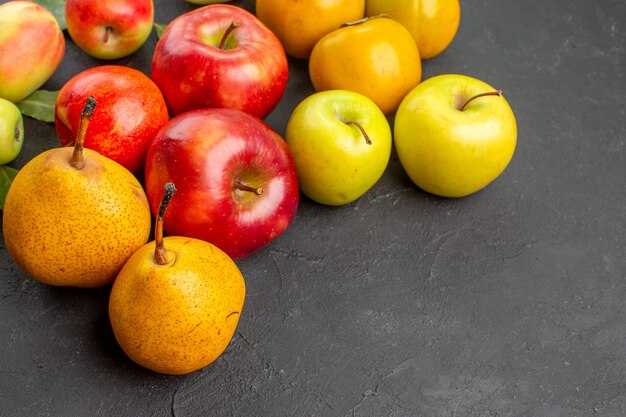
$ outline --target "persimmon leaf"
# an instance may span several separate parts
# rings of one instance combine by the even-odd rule
[[[7,194],[10,187],[13,181],[19,170],[4,165],[0,167],[0,210],[3,210]]]
[[[61,29],[62,30],[66,30],[67,26],[65,18],[65,0],[32,0],[32,1],[41,5],[47,9],[53,14],[57,21]]]
[[[58,91],[37,90],[22,101],[17,103],[16,106],[21,110],[22,114],[44,122],[53,123],[55,114],[55,107]]]
[[[154,22],[154,27],[156,32],[157,38],[161,38],[161,37],[167,26],[167,24],[160,23]]]

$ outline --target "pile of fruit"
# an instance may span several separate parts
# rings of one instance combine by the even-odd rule
[[[87,287],[112,286],[108,310],[115,337],[130,359],[159,373],[184,374],[207,366],[225,350],[235,331],[244,304],[245,282],[234,261],[261,249],[286,230],[297,212],[300,192],[320,204],[345,205],[361,197],[381,178],[388,164],[393,142],[402,166],[415,184],[427,192],[446,197],[462,197],[484,188],[506,168],[515,150],[517,131],[514,114],[500,91],[477,79],[457,74],[438,75],[422,82],[421,63],[442,53],[454,38],[460,21],[459,0],[367,0],[321,1],[257,0],[255,15],[233,4],[206,4],[176,18],[160,31],[149,75],[121,65],[101,65],[76,74],[57,92],[53,92],[54,112],[42,120],[53,121],[60,146],[37,155],[18,171],[2,166],[11,183],[2,199],[4,240],[10,256],[30,277],[49,285]],[[19,154],[24,138],[22,114],[32,100],[47,92],[38,90],[57,70],[66,49],[62,30],[52,13],[32,1],[14,0],[0,5],[0,165],[8,164]],[[143,46],[155,25],[153,0],[66,0],[63,17],[71,40],[87,54],[107,61],[125,57]],[[288,56],[308,61],[311,83],[317,92],[298,104],[287,123],[284,140],[261,120],[277,106],[287,88]],[[195,4],[220,3],[212,0],[193,0]],[[387,120],[395,114],[393,129]]]

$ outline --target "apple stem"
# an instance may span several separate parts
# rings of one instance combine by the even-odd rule
[[[359,25],[373,19],[382,18],[389,18],[391,17],[387,14],[380,14],[378,15],[365,17],[361,19],[355,21],[349,22],[345,22],[340,26],[342,27]]]
[[[253,187],[243,183],[239,180],[238,179],[234,181],[234,186],[235,188],[243,191],[252,192],[256,194],[257,195],[262,195],[263,193],[263,188],[261,187]]]
[[[71,166],[77,169],[82,169],[84,166],[83,150],[87,129],[97,103],[93,96],[89,96],[82,110],[79,123],[77,137],[75,141],[72,157],[70,162]]]
[[[473,96],[466,100],[459,110],[463,111],[468,104],[472,101],[478,98],[488,96],[502,96],[502,90],[498,90],[496,91],[492,91],[478,94]]]
[[[356,126],[361,132],[365,140],[366,144],[370,145],[372,144],[371,140],[367,134],[365,130],[360,123],[353,121],[349,121],[345,124]]]
[[[110,35],[113,31],[113,29],[111,26],[107,26],[105,30],[104,37],[103,36],[103,41],[105,44],[108,43],[110,36]]]
[[[167,251],[164,245],[163,232],[164,214],[173,196],[177,191],[173,182],[169,182],[164,185],[165,191],[161,201],[159,207],[155,225],[155,247],[154,260],[159,265],[165,265],[168,263],[167,256]]]
[[[239,27],[237,23],[234,20],[227,29],[221,39],[219,45],[219,49],[225,49],[226,42],[228,37],[233,31],[234,30]]]

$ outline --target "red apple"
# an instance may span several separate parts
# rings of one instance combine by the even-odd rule
[[[163,92],[170,114],[177,115],[189,110],[210,107],[221,107],[238,109],[263,119],[277,104],[283,94],[288,79],[288,65],[284,49],[275,35],[253,15],[240,7],[218,4],[199,8],[178,17],[170,23],[157,43],[152,60],[151,77]]]
[[[164,221],[166,234],[198,238],[213,243],[234,259],[242,258],[261,248],[285,231],[295,216],[299,199],[297,175],[293,158],[285,141],[265,124],[255,117],[235,109],[213,108],[190,111],[175,117],[158,132],[148,151],[145,172],[145,186],[152,211],[156,215],[165,183],[174,181],[178,190],[165,215]]]
[[[62,32],[54,16],[45,8],[35,3],[28,1],[10,1],[0,5],[0,97],[15,103],[21,101],[44,84],[53,74],[61,63],[65,49],[65,40]]]
[[[91,56],[101,59],[118,59],[129,55],[141,47],[146,41],[152,31],[154,14],[153,0],[65,0],[65,13],[68,33],[77,46]]]
[[[93,95],[99,103],[90,124],[84,146],[100,153],[119,163],[134,173],[140,172],[143,167],[148,146],[157,132],[168,120],[168,112],[161,92],[148,76],[137,70],[124,66],[109,65],[90,68],[74,76],[62,87],[57,97],[55,109],[55,128],[62,145],[72,144],[77,134],[81,111],[88,96]]]

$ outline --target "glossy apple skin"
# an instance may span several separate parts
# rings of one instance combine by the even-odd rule
[[[78,47],[91,56],[104,60],[118,59],[129,55],[137,50],[145,43],[153,28],[154,12],[153,0],[66,0],[65,5],[66,21],[69,34]]]
[[[169,24],[156,46],[152,61],[151,74],[153,80],[162,90],[171,114],[176,115],[189,110],[208,107],[219,107],[239,109],[262,119],[275,107],[282,96],[287,83],[288,73],[287,57],[277,37],[254,16],[240,7],[220,4],[206,6],[181,15]],[[218,48],[220,40],[233,21],[239,26],[228,36],[227,49]]]
[[[288,121],[285,137],[294,157],[298,174],[300,190],[314,201],[329,205],[341,205],[349,203],[357,199],[367,192],[382,176],[389,161],[392,143],[391,129],[384,115],[373,101],[360,94],[345,90],[330,90],[311,95],[298,104]],[[356,123],[364,129],[370,141],[369,145],[364,136],[357,126],[349,123]]]
[[[304,1],[282,0],[257,0],[255,4],[256,16],[263,22],[277,35],[284,47],[287,54],[297,58],[308,59],[315,43],[325,35],[337,29],[344,23],[358,20],[364,16],[365,0],[312,0]]]
[[[423,82],[408,94],[401,104],[396,114],[394,126],[394,142],[400,162],[411,179],[417,186],[430,193],[445,197],[463,197],[484,188],[502,173],[512,158],[517,143],[517,125],[513,111],[503,96],[488,96],[474,99],[461,111],[462,104],[469,98],[481,93],[496,91],[492,86],[476,78],[455,74],[446,74],[433,77]]]
[[[20,102],[44,84],[53,74],[61,63],[65,49],[65,42],[63,34],[54,16],[45,8],[35,3],[15,0],[0,5],[0,97],[15,103]]]
[[[449,45],[456,35],[460,21],[460,5],[459,0],[366,0],[366,16],[386,14],[406,27],[415,39],[422,59],[430,59],[442,53]]]
[[[234,259],[240,259],[260,249],[285,231],[297,212],[299,193],[296,168],[288,146],[282,138],[257,118],[235,109],[211,108],[187,112],[174,118],[160,130],[149,148],[145,171],[145,186],[152,211],[156,214],[165,183],[173,181],[178,191],[171,201],[164,218],[164,228],[167,234],[198,238],[213,243]],[[261,195],[238,189],[235,185],[236,181],[264,190]]]
[[[157,132],[169,119],[165,101],[159,89],[148,76],[137,70],[124,66],[106,65],[91,68],[77,74],[62,87],[57,97],[55,108],[55,129],[62,145],[66,146],[74,142],[78,131],[80,116],[87,97],[94,96],[98,104],[91,119],[84,146],[112,159],[136,174],[142,171],[149,144]]]
[[[324,36],[314,47],[309,60],[309,69],[310,77],[316,91],[343,89],[357,92],[373,100],[386,115],[393,113],[404,96],[421,81],[421,61],[416,44],[410,33],[399,23],[388,18],[374,18],[361,23],[340,28]]]
[[[15,104],[7,100],[0,98],[0,165],[6,164],[14,160],[19,154],[22,148],[24,137],[24,127],[22,114]]]

